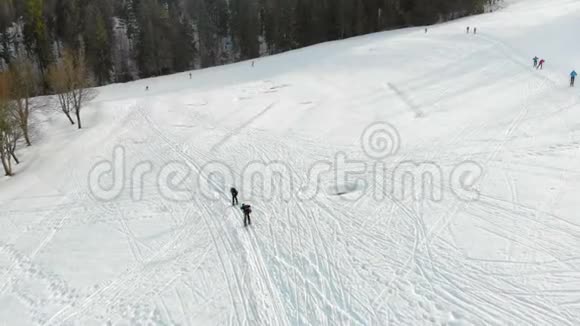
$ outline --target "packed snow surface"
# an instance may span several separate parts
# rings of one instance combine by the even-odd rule
[[[580,89],[569,87],[569,72],[580,67],[580,2],[576,0],[513,0],[501,11],[429,27],[405,29],[319,45],[250,62],[193,72],[100,88],[98,97],[84,109],[85,129],[75,130],[62,114],[46,110],[35,114],[36,130],[33,147],[19,151],[22,161],[14,178],[0,178],[0,325],[578,325],[580,310]],[[233,184],[240,189],[240,201],[253,205],[252,226],[244,229],[241,209],[230,206],[229,189]],[[429,184],[405,192],[410,177],[425,172]],[[267,182],[244,183],[250,169]],[[542,71],[531,67],[534,55],[547,60]],[[477,27],[478,34],[466,34],[466,26]]]

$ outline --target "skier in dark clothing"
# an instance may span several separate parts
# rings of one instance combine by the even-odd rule
[[[251,220],[250,215],[252,211],[250,205],[242,204],[241,209],[243,211],[244,215],[244,226],[246,227],[249,225],[251,225]]]
[[[539,58],[536,56],[533,58],[533,67],[535,68],[537,67]]]
[[[571,80],[570,83],[570,87],[574,87],[575,81],[575,79],[577,75],[576,71],[575,70],[570,73]]]
[[[232,206],[239,204],[237,196],[238,196],[238,191],[234,188],[232,187],[230,190],[232,197]]]

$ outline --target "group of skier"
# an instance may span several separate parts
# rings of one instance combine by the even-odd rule
[[[533,66],[534,68],[542,70],[544,65],[545,61],[544,59],[541,59],[536,56],[532,59],[533,61]]]
[[[533,61],[533,66],[534,68],[542,70],[544,65],[545,61],[544,59],[540,59],[536,56],[532,59]],[[578,74],[577,73],[574,69],[570,74],[570,87],[574,87],[575,85],[575,80]]]
[[[545,59],[541,59],[536,56],[533,59],[533,67],[540,70],[543,70],[544,63],[546,62]],[[578,74],[574,69],[570,74],[570,87],[574,87],[575,85],[575,78],[576,78]],[[466,31],[469,35],[471,28],[472,27],[468,26],[467,26]],[[473,34],[477,34],[477,29],[475,26],[473,29]],[[425,33],[427,33],[427,29],[425,29]]]
[[[246,227],[251,224],[251,218],[250,214],[252,213],[251,206],[247,204],[242,203],[241,207],[240,207],[244,215],[244,227]],[[230,190],[232,198],[232,206],[235,206],[239,204],[238,197],[239,192],[233,186]]]

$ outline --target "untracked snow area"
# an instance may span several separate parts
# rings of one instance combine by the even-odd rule
[[[37,134],[33,147],[19,151],[22,161],[14,178],[0,178],[0,325],[579,325],[580,310],[580,89],[568,87],[570,70],[580,68],[580,2],[576,0],[513,0],[501,11],[434,26],[387,32],[325,44],[249,62],[181,74],[100,88],[98,97],[84,110],[85,130],[74,130],[60,113],[46,111],[35,114]],[[241,209],[230,206],[229,189],[232,184],[240,188],[240,201],[253,205],[252,226],[244,229]],[[421,176],[423,172],[429,183],[409,189],[409,175]],[[533,69],[531,57],[547,59],[543,70]],[[466,34],[466,26],[478,27],[478,35]],[[248,184],[249,171],[259,178]]]

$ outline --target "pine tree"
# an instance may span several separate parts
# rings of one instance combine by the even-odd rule
[[[112,48],[110,40],[112,36],[112,24],[108,17],[105,0],[98,5],[93,4],[86,8],[84,35],[87,57],[98,84],[102,85],[109,82],[111,78],[112,62]]]
[[[14,8],[12,0],[0,0],[0,68],[2,63],[2,59],[6,65],[10,64],[12,57],[10,49],[11,43],[12,45],[13,38],[9,30],[13,23],[15,18],[14,13]]]
[[[34,53],[37,59],[40,68],[42,73],[47,68],[51,61],[51,47],[48,33],[46,27],[45,19],[43,15],[43,8],[44,0],[25,0],[26,11],[24,31],[24,42],[30,53]]]

